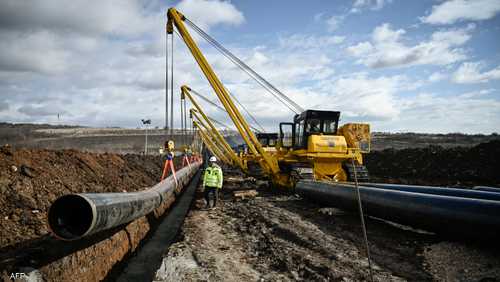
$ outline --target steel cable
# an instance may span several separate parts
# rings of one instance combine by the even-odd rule
[[[238,99],[228,91],[228,92],[235,101],[244,109],[247,114],[254,122],[260,129],[255,131],[260,132],[265,132],[264,128],[262,126],[253,115],[249,112],[247,108],[246,108],[240,103]],[[216,107],[220,110],[226,112],[227,112],[225,109],[203,95],[192,89],[190,91],[194,94],[208,103]],[[253,130],[257,129],[254,127],[252,127]]]
[[[354,173],[355,187],[357,197],[358,205],[360,216],[365,246],[367,255],[369,271],[370,277],[372,282],[374,282],[373,277],[370,252],[366,225],[364,219],[364,215],[362,203],[360,194],[360,190],[358,184],[357,173],[354,158],[350,160],[352,160],[352,164]]]
[[[304,109],[275,87],[237,57],[201,29],[188,19],[185,19],[186,22],[190,27],[215,48],[238,67],[246,73],[258,83],[278,100],[293,112],[297,114],[304,111]]]

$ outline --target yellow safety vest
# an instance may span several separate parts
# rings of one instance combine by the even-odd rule
[[[218,166],[210,166],[206,168],[203,179],[203,185],[207,187],[211,187],[222,188],[223,180],[223,176],[222,169]]]

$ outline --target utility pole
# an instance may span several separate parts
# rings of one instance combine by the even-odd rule
[[[151,123],[151,119],[141,119],[142,122],[145,127],[146,130],[145,135],[145,142],[144,155],[147,155],[148,149],[148,125],[152,124]]]

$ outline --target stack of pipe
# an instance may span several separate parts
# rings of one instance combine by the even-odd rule
[[[500,235],[500,190],[479,190],[425,186],[391,184],[361,183],[359,189],[363,206],[367,215],[438,233],[462,237],[491,237]],[[296,184],[296,192],[304,197],[327,205],[354,211],[357,210],[357,200],[355,186],[347,183],[318,182],[309,180],[302,180]]]

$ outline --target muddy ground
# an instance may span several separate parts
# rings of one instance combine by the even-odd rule
[[[222,201],[217,209],[205,210],[200,190],[197,199],[187,217],[177,242],[169,248],[157,273],[155,281],[369,281],[369,273],[359,215],[331,208],[326,208],[304,200],[295,195],[271,192],[265,183],[245,180],[236,173],[230,173],[222,191]],[[414,230],[374,219],[368,217],[367,226],[374,281],[500,281],[500,252],[498,247],[481,245],[474,242],[450,241],[431,233]],[[259,193],[257,197],[241,200],[234,197],[233,192],[248,189],[256,189]]]
[[[239,173],[227,171],[221,205],[215,210],[205,210],[199,193],[175,244],[170,248],[157,275],[157,281],[199,280],[222,281],[268,281],[314,280],[353,281],[368,280],[369,273],[358,215],[322,206],[306,201],[295,195],[281,191],[270,191],[266,182],[243,179]],[[74,150],[14,149],[4,145],[0,151],[0,255],[14,251],[22,253],[31,242],[49,237],[46,219],[49,204],[63,194],[83,192],[117,192],[141,190],[158,182],[162,164],[159,156],[150,156],[84,153]],[[432,234],[417,231],[370,218],[367,223],[375,281],[500,281],[500,248],[491,242],[451,241]],[[433,147],[375,152],[367,156],[367,165],[375,179],[382,182],[452,185],[458,182],[469,186],[499,183],[498,176],[499,142],[492,142],[469,148],[447,148]],[[257,189],[258,196],[238,201],[233,194],[235,190]],[[74,265],[72,267],[94,269],[89,265]],[[144,229],[144,224],[136,226],[134,230]],[[115,236],[128,236],[117,232]]]
[[[73,150],[62,150],[58,151],[48,150],[21,149],[16,150],[4,145],[0,150],[0,227],[0,251],[6,251],[13,248],[22,248],[24,241],[27,245],[30,240],[46,235],[49,231],[46,222],[46,218],[49,206],[57,197],[71,193],[98,192],[112,192],[137,191],[156,184],[161,176],[162,162],[160,156],[148,156],[86,153]]]

